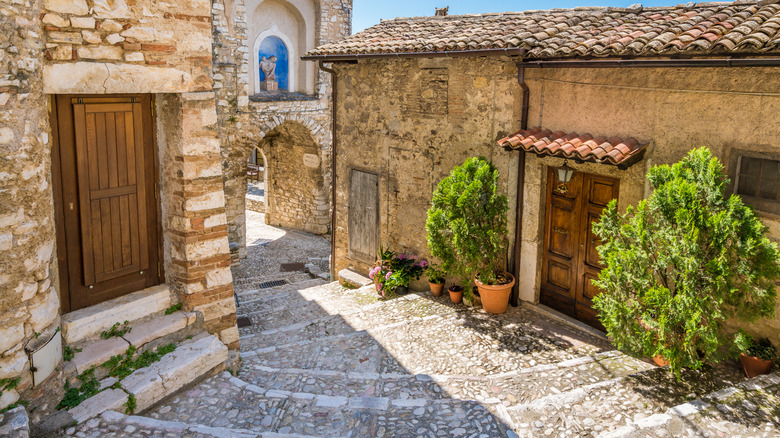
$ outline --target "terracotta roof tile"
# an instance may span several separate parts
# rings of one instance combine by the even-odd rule
[[[719,55],[780,54],[780,3],[769,1],[758,3],[743,2],[725,3],[714,2],[664,7],[640,8],[583,8],[470,15],[403,18],[387,20],[338,42],[323,45],[310,52],[306,56],[350,55],[497,49],[524,49],[526,59],[563,58],[577,56],[640,56],[644,57],[665,56],[682,53],[689,55]]]
[[[649,142],[640,142],[634,138],[621,139],[617,137],[593,136],[588,133],[583,134],[558,132],[536,128],[519,131],[498,141],[498,145],[510,149],[520,149],[540,155],[555,156],[593,162],[603,162],[616,165],[630,165],[641,157]]]

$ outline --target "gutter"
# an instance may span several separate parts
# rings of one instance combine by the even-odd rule
[[[318,65],[321,70],[330,74],[332,81],[331,118],[332,125],[331,128],[332,133],[331,148],[331,244],[330,267],[330,274],[332,281],[336,280],[335,266],[336,250],[335,240],[336,234],[336,186],[336,162],[337,142],[336,119],[336,106],[338,94],[337,81],[337,76],[335,70],[324,66],[324,60],[319,60]]]
[[[524,196],[525,159],[526,155],[525,150],[519,149],[516,189],[515,235],[515,241],[513,251],[512,262],[513,274],[516,278],[515,284],[512,289],[510,297],[510,304],[516,307],[519,303],[519,282],[518,278],[520,270],[522,235]],[[521,130],[527,130],[529,110],[530,91],[528,86],[525,81],[525,63],[521,61],[516,63],[518,70],[517,79],[522,91]]]
[[[590,59],[568,60],[546,60],[524,61],[524,65],[529,68],[640,68],[669,67],[767,67],[780,66],[780,58],[769,58],[707,58],[685,59]]]
[[[300,58],[302,60],[326,62],[353,61],[364,59],[395,58],[412,58],[423,57],[427,58],[440,57],[444,57],[448,58],[453,57],[476,56],[522,56],[526,53],[526,49],[520,48],[506,48],[504,49],[490,49],[470,50],[448,51],[410,52],[386,53],[347,54],[343,55],[305,55]]]

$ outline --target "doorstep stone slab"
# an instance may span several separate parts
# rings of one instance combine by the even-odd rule
[[[176,332],[185,328],[196,320],[196,313],[178,311],[168,315],[161,315],[143,323],[133,325],[131,331],[123,336],[125,340],[135,347],[139,347],[154,340]]]
[[[163,356],[161,360],[145,368],[137,370],[132,374],[122,381],[123,388],[136,397],[136,411],[143,411],[154,404],[205,374],[228,359],[228,348],[213,335],[209,335],[195,341],[181,345],[173,352]]]
[[[114,323],[126,321],[133,321],[152,314],[160,312],[171,306],[173,300],[169,287],[163,284],[149,288],[66,314],[62,318],[62,332],[65,343],[70,345],[89,337],[97,336],[100,332],[110,328]]]
[[[130,345],[126,340],[120,337],[113,337],[108,339],[101,339],[82,346],[82,351],[75,353],[71,361],[76,368],[79,375],[93,366],[98,366],[109,360],[112,356],[124,354]]]
[[[25,438],[29,437],[29,418],[24,407],[20,406],[9,410],[4,413],[0,413],[0,436],[11,438]]]
[[[361,286],[365,286],[373,284],[373,281],[368,277],[364,275],[349,269],[344,269],[338,272],[338,278],[340,282],[347,282]]]
[[[124,412],[128,396],[125,392],[120,389],[109,389],[99,393],[83,402],[77,406],[68,411],[75,421],[81,423],[89,419],[97,416],[108,410]]]

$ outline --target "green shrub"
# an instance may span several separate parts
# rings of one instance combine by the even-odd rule
[[[593,300],[600,319],[615,344],[622,350],[635,356],[664,355],[677,377],[683,367],[699,369],[705,361],[717,361],[725,357],[724,344],[729,342],[723,328],[723,322],[732,317],[747,321],[774,315],[776,294],[774,281],[780,276],[780,254],[777,248],[764,234],[766,229],[749,206],[744,205],[739,196],[725,194],[728,183],[721,164],[705,147],[690,152],[687,157],[672,166],[662,165],[651,168],[647,176],[655,192],[622,215],[617,212],[616,202],[612,201],[602,214],[600,223],[594,224],[594,230],[604,243],[597,249],[606,267],[594,282],[603,292]]]
[[[441,260],[441,266],[444,271],[459,276],[463,282],[470,282],[476,274],[480,281],[486,284],[496,284],[500,275],[504,272],[507,243],[507,197],[499,192],[498,182],[499,174],[495,166],[482,157],[473,157],[467,159],[463,165],[454,168],[449,175],[440,182],[433,194],[431,206],[428,212],[426,224],[428,246],[433,256]]]
[[[741,352],[748,356],[770,361],[776,360],[777,356],[774,346],[771,343],[767,337],[756,341],[746,332],[744,330],[740,329],[736,334],[734,338],[734,347],[733,351],[737,357]]]

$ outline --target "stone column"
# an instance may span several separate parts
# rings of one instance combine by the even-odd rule
[[[15,389],[5,390],[0,398],[0,410],[18,400],[21,392],[33,386],[29,362],[25,347],[35,349],[51,338],[59,324],[59,299],[53,274],[57,270],[54,255],[55,235],[53,214],[54,210],[50,176],[51,168],[51,148],[46,97],[43,93],[41,71],[42,64],[40,6],[39,1],[24,2],[3,2],[0,13],[0,30],[6,39],[0,46],[0,123],[0,379],[20,379]]]
[[[165,267],[167,283],[175,290],[186,309],[204,313],[206,329],[220,337],[221,341],[233,349],[238,348],[238,331],[227,235],[227,227],[220,155],[220,146],[217,128],[217,116],[213,92],[175,94],[161,95],[158,99],[160,132],[159,137],[161,160],[165,253]]]

